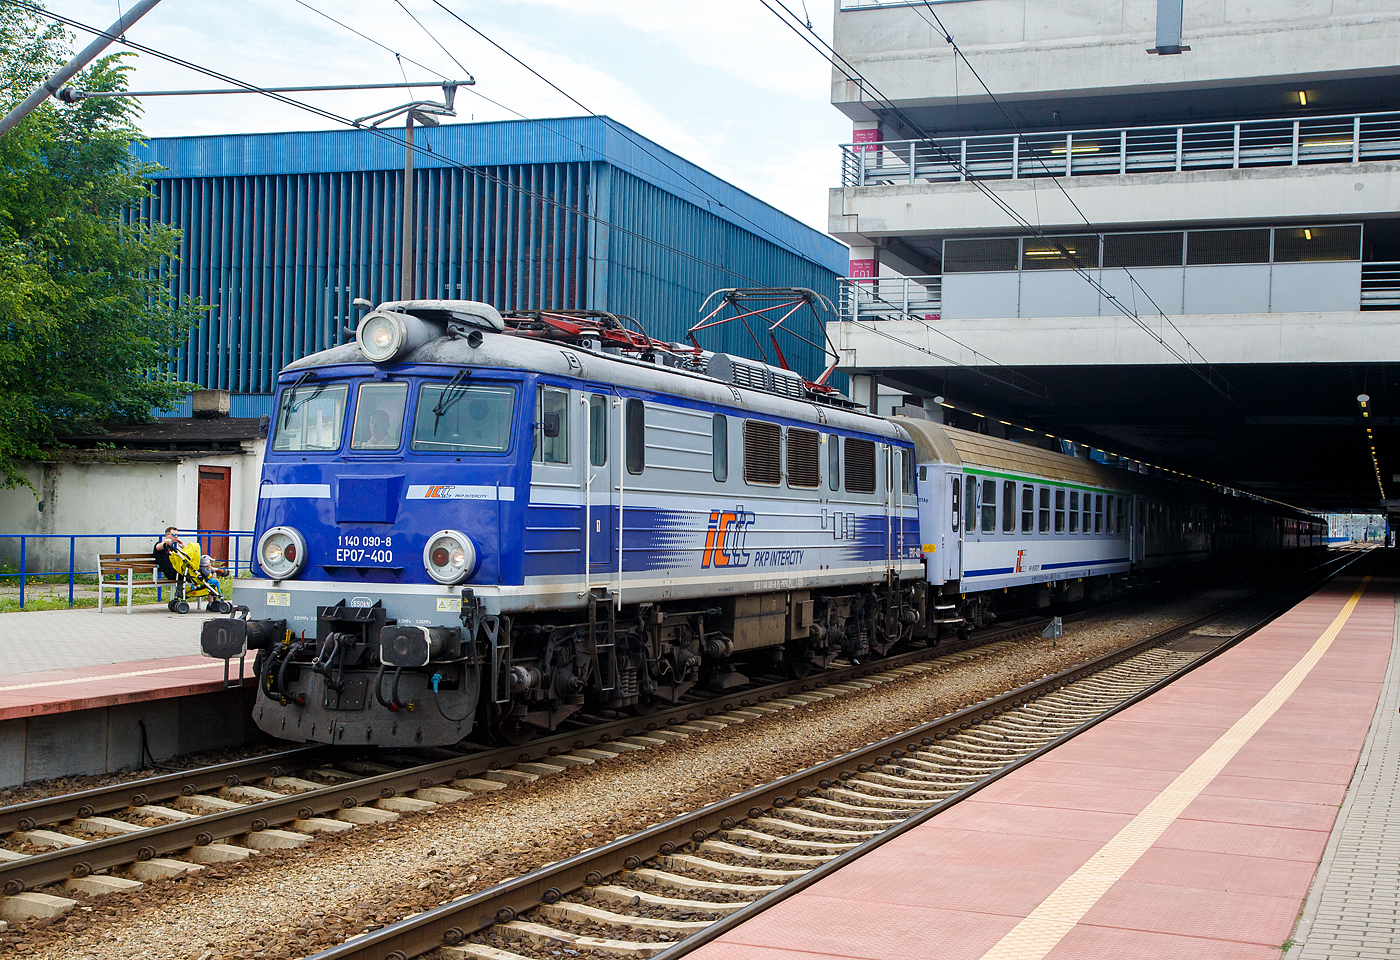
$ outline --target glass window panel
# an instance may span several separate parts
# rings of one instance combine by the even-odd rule
[[[1095,534],[1103,532],[1104,507],[1104,497],[1100,494],[1096,494],[1094,500],[1094,530]]]
[[[1021,533],[1032,533],[1034,529],[1035,511],[1035,491],[1033,487],[1025,484],[1022,488],[1022,500]]]
[[[1055,533],[1064,533],[1066,529],[1066,491],[1058,488],[1055,492]]]
[[[835,491],[839,489],[840,473],[840,439],[835,435],[827,435],[828,451],[829,490]]]
[[[1009,481],[1003,482],[1002,501],[1003,505],[1002,532],[1009,533],[1014,532],[1016,521],[1016,493],[1017,483]]]
[[[605,466],[607,461],[608,439],[608,396],[594,394],[589,397],[589,434],[590,465],[595,466]]]
[[[420,386],[410,447],[416,452],[477,453],[500,453],[509,449],[514,417],[515,391],[512,386],[477,384],[468,386],[425,383]]]
[[[981,483],[981,530],[985,533],[994,533],[996,529],[997,503],[997,488],[995,480],[987,479]]]
[[[645,402],[636,398],[631,398],[626,401],[625,413],[626,427],[625,435],[626,455],[626,467],[630,474],[639,475],[644,472],[646,460],[645,455],[646,442],[645,437]]]
[[[355,414],[352,428],[351,449],[359,451],[393,451],[398,449],[402,441],[403,423],[407,402],[408,382],[373,382],[365,381],[358,388]]]
[[[959,531],[960,506],[959,503],[961,486],[959,477],[952,477],[952,486],[951,523],[953,532]]]
[[[339,449],[345,417],[348,384],[306,384],[283,393],[276,423],[276,433],[273,444],[273,450],[289,452],[334,451]]]
[[[965,499],[965,517],[964,528],[967,533],[975,532],[977,528],[979,491],[979,485],[975,477],[967,476],[964,483]]]
[[[1079,499],[1080,495],[1078,491],[1070,491],[1069,518],[1069,533],[1077,533],[1079,529]]]
[[[1050,489],[1045,487],[1039,488],[1039,516],[1038,533],[1045,534],[1050,531]]]
[[[720,482],[727,481],[728,468],[727,419],[725,415],[715,414],[712,421],[712,465],[714,478]]]
[[[540,385],[537,389],[537,404],[534,437],[533,460],[540,463],[569,464],[569,425],[568,390]]]

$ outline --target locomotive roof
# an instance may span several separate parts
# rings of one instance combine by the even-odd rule
[[[614,384],[744,410],[756,414],[805,421],[818,429],[823,425],[882,436],[890,439],[907,440],[898,426],[885,418],[747,388],[688,369],[657,364],[574,345],[486,332],[476,348],[466,339],[443,336],[430,341],[384,369],[430,364],[454,368],[467,367],[505,368]],[[310,369],[339,366],[372,365],[353,341],[301,358],[283,369],[281,376],[289,380]]]

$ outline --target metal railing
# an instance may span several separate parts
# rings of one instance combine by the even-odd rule
[[[36,578],[67,577],[68,607],[74,607],[76,590],[88,587],[85,578],[92,578],[92,587],[96,589],[99,570],[77,570],[78,541],[101,541],[99,556],[106,543],[113,544],[112,553],[122,553],[122,542],[126,539],[128,547],[149,553],[161,536],[160,532],[132,534],[101,534],[79,535],[0,534],[0,542],[18,541],[18,570],[11,572],[0,571],[0,586],[18,581],[18,601],[20,610],[24,608],[27,581]],[[231,575],[237,577],[240,571],[250,569],[253,543],[253,530],[194,530],[203,554],[213,554],[221,565],[226,565]],[[35,562],[31,544],[35,541],[67,541],[67,567],[51,562]],[[162,599],[162,588],[159,582],[156,586],[157,603]],[[115,602],[119,602],[122,588],[118,587]],[[216,545],[225,548],[215,552]]]
[[[1360,300],[1362,308],[1400,308],[1400,261],[1363,263],[1362,268]]]
[[[921,317],[926,320],[941,319],[941,276],[915,276],[872,279],[840,278],[840,311],[843,319],[896,319],[907,316]]]
[[[987,180],[1082,176],[1347,163],[1400,159],[1400,112],[1378,113],[1194,124],[1012,134],[842,144],[842,174],[844,186],[859,186],[962,181],[972,177]]]

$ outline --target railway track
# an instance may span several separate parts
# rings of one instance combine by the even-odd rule
[[[757,683],[720,697],[683,703],[642,717],[592,717],[590,724],[522,745],[464,752],[442,749],[356,753],[320,746],[302,747],[250,759],[157,776],[0,808],[0,895],[20,899],[6,904],[10,916],[52,916],[73,905],[61,896],[68,891],[90,895],[131,889],[148,880],[186,875],[209,864],[242,860],[262,850],[300,847],[320,832],[339,832],[417,812],[594,761],[876,685],[968,659],[985,656],[1042,630],[1046,620],[1036,620],[990,631],[959,647],[924,648],[861,664],[849,664],[808,678]]]
[[[1248,623],[1212,631],[1203,628],[1232,615],[1230,608],[1169,629],[1090,662],[826,762],[315,954],[310,960],[404,960],[426,954],[499,960],[558,956],[561,950],[674,960],[968,796],[1007,773],[1165,685],[1243,639],[1296,602],[1292,596]],[[1304,593],[1359,560],[1350,556],[1316,567]]]

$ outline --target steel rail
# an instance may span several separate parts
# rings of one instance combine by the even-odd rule
[[[508,922],[538,905],[554,903],[583,886],[595,885],[614,872],[636,869],[653,857],[670,855],[686,844],[702,842],[716,832],[731,829],[743,820],[825,788],[1007,712],[1186,634],[1246,601],[1238,602],[983,702],[623,838],[309,956],[306,960],[405,960],[445,945],[454,945],[492,924]],[[1290,590],[1285,600],[1256,622],[1182,668],[1081,726],[822,866],[663,952],[653,960],[671,960],[686,953],[922,822],[1166,685],[1223,652],[1294,605],[1300,597],[1361,559],[1366,555],[1329,561],[1286,579],[1293,580],[1337,563],[1342,565],[1300,590]]]
[[[831,670],[815,675],[737,690],[712,699],[676,705],[645,716],[626,717],[541,738],[519,746],[506,746],[447,758],[317,789],[248,804],[238,809],[209,814],[0,863],[0,893],[11,895],[99,871],[342,809],[478,775],[523,762],[546,761],[553,756],[771,700],[918,663],[990,643],[1039,632],[1047,621],[1038,620],[985,634],[966,643],[925,648]],[[0,808],[0,830],[25,830],[79,816],[88,816],[294,772],[287,764],[300,758],[297,768],[331,752],[331,748],[314,745],[277,754],[97,788],[87,791]]]

